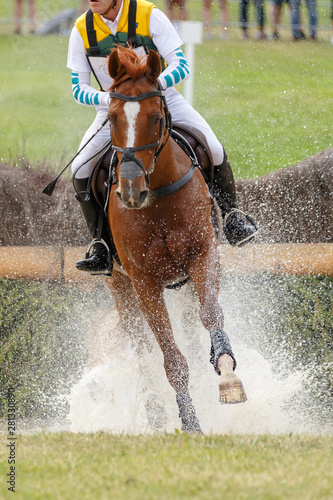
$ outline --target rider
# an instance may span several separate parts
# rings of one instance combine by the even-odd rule
[[[96,117],[84,136],[80,148],[86,143],[106,119],[110,100],[108,90],[112,81],[108,74],[106,57],[115,43],[127,45],[128,38],[138,53],[146,54],[150,49],[156,50],[167,64],[158,79],[162,88],[166,90],[166,100],[174,125],[190,126],[201,131],[209,147],[214,164],[212,191],[222,212],[226,237],[232,245],[242,245],[253,238],[257,230],[255,225],[246,221],[236,209],[236,193],[234,177],[225,150],[207,123],[176,90],[174,86],[189,78],[191,70],[181,49],[182,41],[168,18],[153,4],[145,0],[90,0],[90,9],[78,18],[70,36],[67,65],[72,71],[72,87],[74,99],[80,104],[96,107]],[[103,153],[103,146],[110,141],[110,127],[108,121],[76,158],[72,165],[73,180],[81,208],[93,240],[91,252],[87,254],[85,259],[77,262],[76,267],[81,270],[92,272],[107,272],[110,267],[107,248],[105,244],[99,206],[92,194],[88,195],[89,177],[94,166]],[[100,86],[99,91],[90,86],[91,72],[95,76]]]

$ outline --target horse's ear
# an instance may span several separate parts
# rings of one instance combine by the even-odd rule
[[[116,49],[111,52],[111,53],[108,60],[108,71],[110,76],[114,79],[119,75],[122,64],[119,59],[119,57]]]
[[[161,72],[161,65],[160,58],[156,52],[150,49],[149,54],[147,60],[147,67],[146,74],[149,80],[153,82],[155,82],[160,74]]]

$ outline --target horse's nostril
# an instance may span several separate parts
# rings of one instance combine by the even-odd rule
[[[130,198],[131,198],[129,192],[127,191],[121,192],[123,191],[116,191],[119,199],[122,200],[120,201],[126,205],[127,205]]]
[[[138,198],[138,203],[141,204],[144,202],[148,195],[148,190],[145,190],[141,192]]]

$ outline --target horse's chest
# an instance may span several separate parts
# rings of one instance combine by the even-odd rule
[[[136,211],[129,214],[125,212],[119,213],[117,228],[119,230],[114,234],[115,242],[119,252],[121,260],[126,260],[130,266],[134,266],[143,270],[147,270],[166,279],[177,274],[183,274],[186,269],[190,259],[195,255],[199,254],[207,237],[207,223],[197,205],[196,209],[191,210],[190,214],[185,214],[184,211],[168,209],[167,215],[159,213],[158,207],[151,211],[147,212]]]
[[[145,267],[154,272],[159,272],[162,266],[166,266],[174,268],[181,268],[186,264],[187,258],[189,252],[190,244],[188,236],[181,229],[173,229],[165,236],[156,236],[151,239],[147,246],[147,249],[145,257]]]
[[[137,238],[136,241],[128,245],[126,250],[127,256],[137,267],[145,268],[156,274],[160,274],[162,269],[168,271],[183,267],[186,261],[190,246],[187,235],[181,230],[176,229],[169,231],[166,235],[161,232],[155,232],[147,233],[144,238]]]
[[[116,245],[129,263],[139,268],[144,268],[154,273],[159,274],[162,268],[174,269],[182,265],[188,252],[189,245],[187,233],[176,226],[170,228],[164,218],[155,221],[148,220],[141,214],[135,214],[135,221],[120,226],[120,230],[114,235]]]

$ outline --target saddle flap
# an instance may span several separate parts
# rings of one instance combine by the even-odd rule
[[[174,124],[173,129],[185,138],[192,148],[195,154],[202,169],[205,170],[205,175],[211,180],[214,166],[212,155],[207,143],[206,139],[201,131],[197,129],[192,126],[188,127],[184,125]]]

